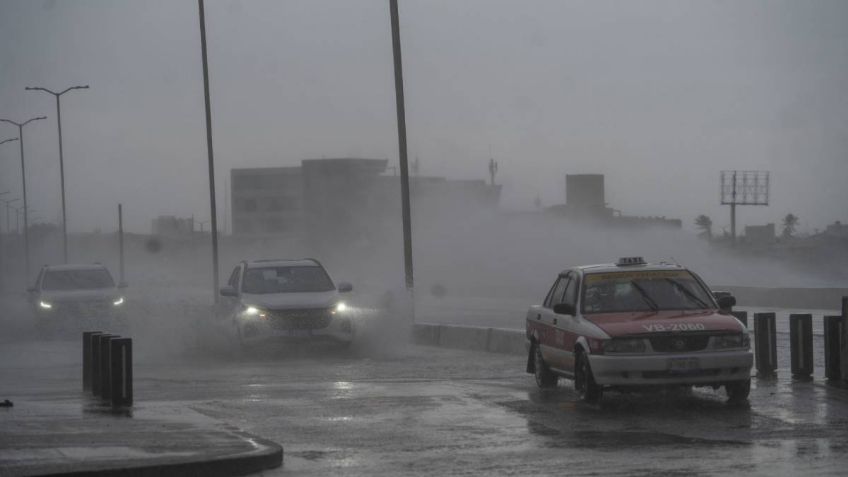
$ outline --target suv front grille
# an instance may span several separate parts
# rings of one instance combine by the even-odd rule
[[[321,308],[319,309],[298,309],[276,310],[270,310],[271,317],[269,317],[270,325],[273,329],[284,330],[311,330],[322,329],[328,327],[332,319],[331,308]]]

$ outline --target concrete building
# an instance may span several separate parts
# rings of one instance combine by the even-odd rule
[[[191,218],[180,218],[173,216],[159,216],[152,220],[152,234],[156,236],[165,237],[190,237],[194,228],[194,220]]]
[[[296,234],[302,224],[303,200],[303,181],[300,167],[271,167],[267,168],[231,169],[231,196],[232,228],[233,234],[245,236],[282,236]]]
[[[745,226],[745,235],[744,239],[747,244],[754,246],[769,246],[775,243],[776,239],[775,226],[774,222],[763,225]]]

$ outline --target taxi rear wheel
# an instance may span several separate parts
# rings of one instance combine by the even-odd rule
[[[558,376],[553,373],[545,362],[541,353],[540,346],[536,343],[531,351],[533,353],[534,367],[534,377],[539,388],[552,388],[556,386],[558,381]]]
[[[596,403],[602,398],[603,390],[595,381],[587,358],[584,352],[579,351],[576,358],[574,386],[580,399],[585,402],[590,403]]]

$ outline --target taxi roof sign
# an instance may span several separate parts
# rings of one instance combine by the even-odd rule
[[[646,263],[643,257],[636,256],[638,257],[622,257],[617,261],[616,265],[619,266],[645,265]]]

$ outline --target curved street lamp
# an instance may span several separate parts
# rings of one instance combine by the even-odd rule
[[[59,149],[60,175],[62,202],[62,218],[63,240],[63,251],[64,263],[68,262],[67,228],[66,213],[66,200],[64,174],[62,132],[61,123],[60,96],[72,90],[83,89],[89,89],[88,85],[81,86],[72,86],[60,92],[55,92],[46,88],[40,87],[26,87],[25,89],[31,91],[42,91],[50,94],[54,96],[56,100],[57,120],[58,127]]]
[[[27,228],[28,223],[27,210],[26,179],[24,155],[23,127],[34,121],[46,119],[46,116],[38,116],[30,119],[21,123],[6,119],[0,118],[0,122],[4,122],[9,123],[18,127],[19,133],[18,137],[20,148],[21,169],[22,183],[22,188],[24,219],[24,234],[25,252],[26,276],[27,282],[29,279],[30,265],[29,248],[29,244]]]

